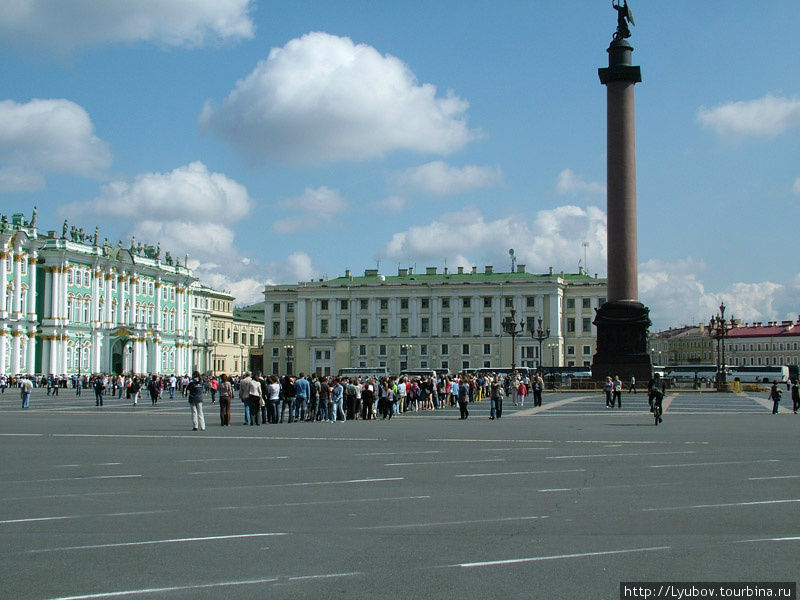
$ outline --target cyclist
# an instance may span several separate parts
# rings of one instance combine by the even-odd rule
[[[663,421],[662,417],[663,411],[662,403],[665,393],[665,383],[661,378],[660,373],[656,373],[653,378],[649,390],[648,389],[649,395],[652,399],[652,406],[651,411],[653,412],[655,424],[656,426]]]

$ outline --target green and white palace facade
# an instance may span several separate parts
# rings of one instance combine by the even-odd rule
[[[193,346],[192,287],[199,287],[190,269],[167,253],[162,259],[160,247],[137,245],[133,240],[128,248],[99,241],[97,229],[92,236],[74,228],[68,230],[66,220],[62,232],[49,231],[43,236],[36,228],[36,213],[29,222],[20,214],[0,217],[0,281],[4,286],[4,293],[0,295],[0,373],[11,375],[28,374],[127,373],[142,374],[187,373],[196,367]]]

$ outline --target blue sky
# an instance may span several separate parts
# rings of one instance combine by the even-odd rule
[[[60,229],[63,220],[127,245],[131,236],[182,256],[187,251],[197,274],[210,285],[233,292],[240,302],[258,301],[264,283],[288,283],[377,267],[390,275],[400,266],[491,266],[507,271],[511,246],[530,272],[576,271],[585,258],[589,272],[605,276],[605,92],[597,76],[617,21],[610,1],[516,2],[269,2],[252,0],[75,1],[16,0],[0,10],[0,213],[29,212],[38,204],[40,229]],[[800,8],[795,1],[634,2],[634,62],[642,67],[643,82],[636,87],[640,299],[648,305],[657,328],[707,320],[721,300],[745,321],[796,319],[800,311],[800,269],[797,265],[800,191],[800,41]]]

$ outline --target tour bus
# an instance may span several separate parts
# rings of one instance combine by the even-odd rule
[[[530,376],[535,370],[528,367],[517,367],[513,369],[509,367],[485,367],[469,370],[463,370],[466,372],[473,371],[475,375],[482,374],[498,374],[506,376],[515,372],[522,376]]]
[[[426,369],[406,369],[401,371],[400,374],[401,377],[405,377],[409,379],[418,378],[428,378],[433,375],[434,376],[438,376],[435,370],[431,368]]]
[[[693,382],[696,380],[708,379],[712,381],[716,380],[717,370],[717,365],[702,365],[694,364],[692,365],[675,365],[666,367],[666,377],[677,382]],[[733,372],[732,367],[728,366],[725,369],[726,378],[732,381]]]
[[[733,376],[737,378],[743,383],[771,383],[775,380],[784,383],[789,380],[789,367],[785,365],[776,366],[758,365],[753,366],[733,366]]]
[[[339,379],[344,377],[351,378],[357,377],[362,380],[370,378],[378,379],[382,377],[386,377],[389,375],[387,367],[351,367],[347,368],[341,369],[338,372]]]

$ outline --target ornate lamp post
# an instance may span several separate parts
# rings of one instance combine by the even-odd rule
[[[84,332],[76,333],[76,349],[78,356],[78,378],[81,379],[82,361],[82,342],[85,336]]]
[[[725,388],[727,384],[726,380],[725,349],[725,340],[730,330],[734,328],[734,320],[732,315],[730,321],[726,321],[725,316],[725,304],[721,303],[719,309],[719,313],[711,317],[709,324],[709,336],[717,341],[717,369],[716,384],[718,389]]]
[[[399,347],[401,348],[400,355],[401,355],[400,366],[400,370],[409,369],[409,359],[411,355],[411,349],[413,348],[413,344],[403,344]],[[404,361],[405,363],[405,369],[403,366]],[[402,360],[405,358],[405,361]]]
[[[542,344],[544,340],[549,338],[550,334],[549,328],[542,330],[542,319],[540,316],[538,319],[538,326],[535,332],[532,330],[530,331],[532,339],[538,341],[539,349],[538,358],[537,369],[540,368],[543,361],[542,356]]]
[[[523,333],[525,322],[521,317],[517,323],[515,320],[516,309],[510,308],[511,316],[506,318],[502,323],[503,330],[512,337],[512,355],[511,362],[512,372],[516,370],[516,363],[515,340],[516,336]]]

